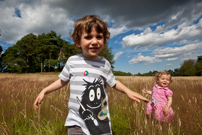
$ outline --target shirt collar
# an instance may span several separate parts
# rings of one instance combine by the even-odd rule
[[[156,83],[155,87],[158,88],[166,90],[169,88],[167,87],[162,87],[157,84]]]

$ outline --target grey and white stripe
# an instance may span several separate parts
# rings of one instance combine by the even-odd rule
[[[68,104],[69,109],[69,113],[65,124],[66,126],[70,126],[77,125],[81,127],[86,134],[90,134],[86,127],[84,122],[83,121],[80,117],[78,112],[80,105],[78,104],[77,97],[81,99],[83,93],[86,87],[85,85],[86,83],[85,81],[94,83],[93,82],[96,80],[101,77],[102,78],[103,86],[110,85],[108,86],[112,87],[116,84],[116,79],[112,72],[110,63],[103,57],[99,59],[94,60],[83,57],[82,54],[78,54],[80,55],[71,56],[66,63],[62,71],[59,75],[59,78],[64,81],[70,81],[70,96]],[[89,74],[87,76],[83,75],[84,71],[88,71]],[[108,99],[107,92],[105,87],[106,98]]]

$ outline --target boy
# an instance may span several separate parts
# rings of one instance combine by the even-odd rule
[[[68,134],[91,134],[95,135],[104,134],[112,134],[110,118],[108,104],[108,99],[106,85],[114,88],[126,94],[130,98],[140,103],[140,99],[148,102],[148,100],[139,94],[129,89],[116,79],[111,70],[111,65],[105,58],[98,55],[102,50],[110,36],[106,23],[98,17],[94,15],[87,15],[82,18],[77,20],[75,23],[73,34],[70,34],[75,44],[82,52],[82,54],[71,56],[67,61],[65,66],[62,71],[59,75],[59,79],[41,91],[34,103],[35,110],[38,109],[38,105],[43,99],[45,94],[56,90],[64,86],[70,81],[70,96],[68,105],[69,111],[66,121],[65,126],[68,126]]]

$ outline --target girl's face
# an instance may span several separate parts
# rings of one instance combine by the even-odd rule
[[[166,87],[169,86],[170,82],[170,75],[168,75],[164,74],[160,76],[158,82],[157,80],[158,85],[162,87]]]
[[[96,29],[94,28],[96,27],[92,27],[91,31],[90,33],[86,33],[85,29],[83,28],[81,37],[80,41],[81,42],[76,44],[77,46],[78,47],[82,49],[82,52],[83,56],[88,57],[86,58],[97,59],[99,58],[98,54],[103,50],[104,44],[104,38],[103,33],[97,33]]]

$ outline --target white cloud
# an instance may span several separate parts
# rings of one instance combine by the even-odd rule
[[[24,36],[30,33],[38,34],[51,32],[51,30],[56,31],[57,34],[61,34],[63,36],[68,36],[68,35],[70,31],[73,27],[74,21],[68,18],[67,14],[66,14],[64,9],[60,8],[52,8],[48,5],[43,4],[39,5],[40,4],[30,6],[30,5],[23,4],[19,4],[15,6],[20,11],[21,15],[21,19],[15,15],[15,7],[12,7],[2,8],[2,6],[0,6],[1,7],[0,11],[1,13],[0,18],[1,16],[0,26],[2,31],[1,40],[7,41],[7,43],[14,44],[18,40],[19,40]]]
[[[69,33],[73,28],[74,21],[83,16],[89,14],[95,14],[99,16],[109,23],[109,26],[114,26],[108,30],[110,30],[112,39],[115,43],[120,40],[115,39],[116,37],[121,38],[124,34],[126,35],[123,39],[122,43],[123,47],[133,47],[140,50],[134,50],[130,48],[124,50],[124,49],[114,55],[115,60],[124,54],[124,58],[132,58],[129,63],[131,64],[136,63],[147,63],[145,64],[160,62],[163,60],[172,61],[179,59],[183,60],[190,58],[196,58],[200,54],[202,49],[201,45],[202,23],[202,19],[198,20],[202,14],[202,1],[176,1],[164,0],[160,2],[156,2],[155,0],[137,1],[124,1],[120,0],[112,1],[101,1],[95,1],[87,0],[78,2],[71,0],[36,0],[32,1],[22,0],[4,0],[0,2],[0,16],[1,20],[0,23],[1,35],[0,40],[6,44],[2,46],[5,48],[10,45],[8,43],[14,44],[18,40],[27,34],[32,33],[36,34],[47,33],[53,30],[58,34],[59,34],[66,39],[69,37]],[[21,19],[16,15],[15,10],[16,9],[20,10]],[[134,57],[133,58],[135,52],[143,52]],[[131,34],[133,31],[142,33],[136,34]],[[132,54],[127,54],[128,50]],[[144,4],[149,2],[153,4]],[[159,48],[153,51],[152,50],[158,47]],[[147,51],[147,55],[143,54]],[[120,34],[120,36],[115,36]]]
[[[130,64],[141,63],[152,63],[161,62],[161,60],[157,58],[149,56],[144,56],[140,53],[138,53],[138,55],[133,58],[129,61]]]
[[[179,29],[173,29],[163,32],[155,31],[151,31],[151,29],[150,28],[146,28],[142,33],[138,34],[137,35],[133,34],[126,36],[122,39],[122,43],[123,47],[132,47],[141,48],[158,46],[162,46],[162,44],[166,44],[168,42],[181,40],[186,39],[191,39],[196,37],[201,36],[202,32],[202,19],[201,19],[198,24],[194,24],[190,26],[184,26],[186,25],[185,23],[180,25],[178,28]]]
[[[173,41],[173,45],[184,45],[189,43],[190,41],[186,39],[182,40],[174,42]]]
[[[179,12],[178,13],[173,15],[172,17],[171,15],[171,20],[169,21],[176,20],[177,20],[178,16],[184,12],[181,12],[183,11]]]
[[[111,28],[109,29],[111,36],[110,34],[110,38],[114,38],[113,37],[122,33],[126,32],[127,29],[126,26],[121,26],[123,27],[115,28]]]
[[[159,49],[161,48],[156,49],[152,52],[153,56],[143,56],[141,52],[129,61],[130,64],[141,63],[149,64],[152,63],[156,63],[161,62],[164,58],[167,61],[172,61],[176,60],[180,58],[183,62],[183,60],[191,59],[195,59],[201,54],[198,54],[197,50],[202,50],[202,42],[198,42],[198,43],[189,44],[181,47],[170,47]],[[172,64],[167,64],[170,65]]]
[[[149,27],[147,27],[142,34],[144,35],[148,34],[152,32],[152,29]]]
[[[178,57],[182,58],[188,55],[188,54],[192,54],[198,52],[196,51],[202,50],[202,42],[198,42],[198,43],[189,44],[181,47],[169,47],[162,49],[156,49],[151,53],[154,54],[155,57],[160,58],[169,58],[169,59]]]
[[[22,0],[12,1],[14,0],[4,0],[0,2],[0,19],[1,17],[0,26],[3,32],[0,40],[10,43],[14,43],[22,37],[30,33],[40,34],[44,31],[46,33],[53,29],[57,33],[63,36],[68,36],[69,32],[73,27],[74,20],[84,15],[89,14],[96,14],[108,21],[115,24],[114,28],[110,29],[111,33],[111,38],[130,29],[136,28],[138,29],[143,28],[146,26],[154,24],[166,19],[171,18],[172,21],[168,23],[178,24],[184,22],[192,21],[200,16],[201,16],[202,6],[200,1],[189,2],[191,1],[180,1],[180,2],[165,0],[157,4],[155,0],[147,0],[153,4],[148,5],[141,1],[120,1],[122,0],[114,1],[108,1],[107,4],[103,1],[99,1],[93,2],[89,0],[81,1],[80,2],[68,0],[36,0],[32,1]],[[152,37],[157,38],[158,42],[152,42],[151,46],[156,43],[166,43],[158,39],[159,34],[150,34],[151,30],[148,28],[146,28],[143,35],[139,35],[139,37],[137,41],[140,45],[146,43],[146,44],[150,43]],[[15,8],[19,9],[21,14],[22,18],[15,17]],[[135,39],[134,44],[132,41],[124,42],[129,43],[124,46],[141,46],[135,45],[136,41]],[[143,36],[148,42],[141,40]],[[157,28],[162,30],[164,26]],[[120,7],[125,10],[120,10],[119,6]],[[149,45],[143,45],[144,47]]]
[[[175,58],[168,58],[167,61],[172,61],[178,59],[178,57],[173,57]]]
[[[120,56],[124,53],[121,51],[119,52],[117,52],[114,56],[113,60],[117,60],[119,56]]]

